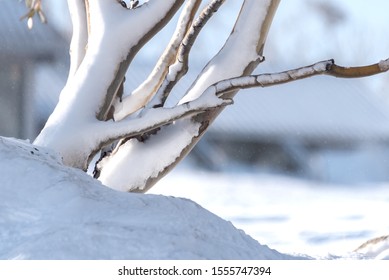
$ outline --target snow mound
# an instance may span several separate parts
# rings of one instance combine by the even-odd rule
[[[122,193],[107,188],[81,171],[63,166],[60,159],[49,151],[22,141],[0,137],[0,259],[291,259],[300,257],[285,255],[260,244],[230,223],[209,212],[190,200],[164,196]]]

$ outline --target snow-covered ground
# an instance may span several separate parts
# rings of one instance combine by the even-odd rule
[[[389,234],[389,222],[385,216],[389,211],[389,183],[341,185],[327,184],[290,178],[277,175],[257,175],[250,173],[211,173],[197,170],[181,169],[163,179],[151,192],[188,198],[198,203],[207,209],[225,219],[230,221],[237,227],[243,230],[261,243],[276,249],[281,252],[294,253],[298,252],[321,258],[339,256],[344,257],[369,239]]]
[[[371,250],[366,250],[357,255],[350,252],[367,240],[389,232],[389,225],[385,215],[388,209],[389,190],[387,185],[358,186],[348,187],[322,185],[274,176],[250,176],[242,174],[210,174],[179,169],[154,188],[153,192],[168,195],[142,194],[133,194],[115,191],[105,187],[79,170],[62,166],[57,157],[48,151],[20,141],[0,137],[0,259],[285,259],[302,258],[307,254],[319,258],[370,258],[389,259],[389,239],[383,239]],[[194,201],[173,197],[169,195],[187,197]],[[242,231],[235,228],[233,224],[259,241],[253,239]]]
[[[112,190],[102,185],[79,170],[62,166],[55,155],[39,147],[35,147],[24,142],[0,137],[0,259],[286,259],[295,258],[278,252],[262,245],[227,222],[189,200],[157,195],[132,194]]]

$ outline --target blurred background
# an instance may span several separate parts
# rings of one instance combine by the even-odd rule
[[[381,221],[389,203],[389,73],[361,79],[346,80],[322,76],[275,87],[244,90],[237,95],[234,105],[229,107],[222,113],[187,159],[153,189],[152,193],[187,197],[235,224],[257,239],[282,251],[297,251],[316,254],[351,250],[365,239],[389,232],[389,223]],[[68,47],[71,34],[71,27],[66,1],[43,0],[49,24],[43,26],[36,17],[32,31],[27,29],[26,22],[18,19],[27,12],[23,1],[11,0],[0,0],[0,135],[33,140],[54,108],[60,92],[66,81],[69,64]],[[389,39],[388,0],[293,0],[282,1],[274,20],[264,52],[266,60],[255,73],[278,72],[332,58],[340,65],[367,65],[389,57]],[[186,78],[179,83],[170,101],[172,105],[179,99],[211,57],[216,54],[231,31],[242,1],[235,0],[226,2],[204,30],[194,48],[190,60],[190,70]],[[174,20],[139,53],[128,72],[126,88],[128,92],[143,81],[163,50],[159,47],[167,43],[174,28]]]

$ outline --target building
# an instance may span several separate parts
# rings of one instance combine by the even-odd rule
[[[28,11],[23,1],[18,1],[0,0],[0,106],[0,135],[33,139],[36,135],[40,125],[39,119],[41,114],[34,105],[36,101],[36,96],[40,91],[51,90],[46,87],[50,85],[50,81],[47,78],[43,88],[37,88],[37,78],[44,68],[62,71],[67,67],[66,57],[68,44],[49,24],[45,25],[39,22],[39,18],[34,20],[34,26],[32,30],[28,29],[26,23],[19,19]],[[58,98],[58,92],[56,92],[54,98]]]

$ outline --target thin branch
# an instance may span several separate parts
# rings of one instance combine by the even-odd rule
[[[149,76],[145,81],[128,96],[120,102],[116,102],[115,106],[115,120],[120,120],[145,106],[148,101],[153,97],[162,83],[168,71],[169,66],[173,63],[177,54],[180,45],[191,24],[194,17],[202,0],[191,0],[186,3],[178,21],[177,27],[167,47]]]
[[[228,98],[218,97],[215,92],[208,91],[197,99],[171,108],[167,108],[161,107],[144,110],[137,118],[125,119],[118,122],[111,121],[105,122],[98,122],[96,128],[93,130],[98,130],[102,131],[99,135],[102,137],[100,141],[106,144],[123,138],[132,137],[154,130],[164,125],[169,124],[177,120],[190,116],[196,115],[215,108],[222,107],[233,104],[233,100]]]
[[[193,24],[180,45],[175,63],[169,67],[169,73],[166,77],[161,87],[149,106],[149,107],[158,106],[162,106],[165,102],[168,96],[173,88],[182,77],[187,73],[188,69],[188,63],[189,55],[193,45],[201,31],[209,20],[225,2],[225,0],[214,0],[206,6]]]
[[[188,69],[188,58],[192,47],[200,32],[211,17],[226,0],[214,0],[206,6],[191,27],[190,24],[201,1],[196,1],[188,2],[186,8],[180,18],[179,23],[171,42],[152,73],[145,82],[130,95],[123,100],[121,104],[116,103],[115,107],[120,109],[115,114],[115,120],[120,120],[143,107],[155,93],[158,87],[159,88],[154,99],[150,103],[147,107],[159,106],[163,105],[172,89],[175,85],[186,73]],[[144,97],[138,97],[141,93]],[[175,62],[172,66],[172,64],[175,58]],[[147,95],[144,95],[146,89]],[[185,27],[184,31],[182,26]]]
[[[223,95],[232,91],[255,87],[266,87],[291,82],[297,80],[319,75],[327,75],[339,78],[359,78],[378,74],[386,72],[389,70],[389,59],[383,60],[377,63],[371,65],[354,67],[345,67],[337,65],[333,59],[319,62],[312,65],[277,73],[253,75],[238,77],[221,81],[216,83],[207,89],[217,93],[219,95]]]

